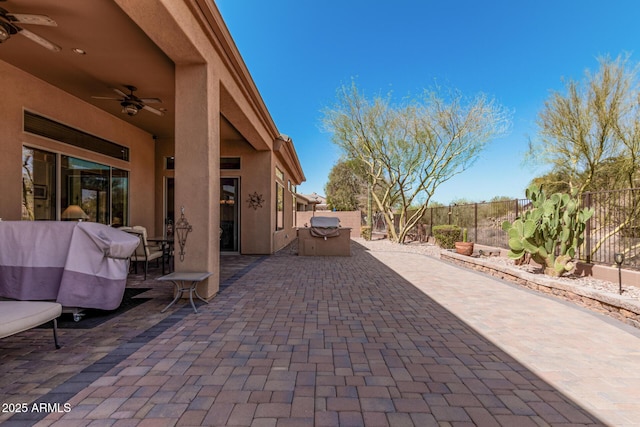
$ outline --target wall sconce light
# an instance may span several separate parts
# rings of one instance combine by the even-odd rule
[[[621,271],[621,267],[624,262],[625,256],[624,258],[624,253],[615,253],[614,256],[614,260],[617,266],[618,266],[618,270],[619,274],[618,273],[619,279],[619,294],[621,295],[623,291],[622,290]]]
[[[180,261],[183,262],[185,253],[184,250],[186,243],[188,233],[192,231],[192,227],[187,220],[184,215],[184,208],[182,205],[181,210],[181,216],[179,220],[175,223],[174,228],[174,236],[176,236],[180,247]]]

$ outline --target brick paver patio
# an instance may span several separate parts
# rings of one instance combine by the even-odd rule
[[[522,290],[480,274],[466,271],[418,254],[368,251],[354,242],[351,258],[298,257],[287,251],[271,257],[229,258],[239,273],[224,275],[222,292],[207,305],[200,305],[198,315],[182,303],[163,314],[158,311],[171,300],[170,287],[159,282],[131,282],[131,286],[154,286],[143,295],[153,299],[91,330],[64,329],[59,335],[64,347],[54,351],[49,330],[37,329],[0,340],[0,404],[28,403],[27,414],[0,413],[0,421],[6,425],[73,426],[161,426],[165,425],[248,426],[449,426],[631,425],[640,418],[639,405],[632,401],[640,391],[637,371],[640,348],[639,335],[620,324],[571,305]],[[61,405],[36,413],[31,402]],[[608,345],[620,347],[613,352],[604,351]],[[584,368],[591,371],[587,379],[581,377]]]

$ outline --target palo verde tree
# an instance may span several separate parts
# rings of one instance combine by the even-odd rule
[[[435,190],[443,183],[470,167],[491,139],[506,132],[509,122],[509,114],[493,100],[481,94],[469,100],[456,90],[445,91],[440,88],[424,91],[418,98],[394,105],[390,94],[383,98],[379,96],[371,100],[365,97],[353,83],[349,86],[343,86],[337,92],[337,101],[332,107],[325,109],[323,121],[326,129],[333,134],[333,142],[341,148],[347,158],[357,160],[364,166],[367,178],[372,189],[371,194],[378,209],[384,216],[390,239],[397,242],[403,242],[406,235],[422,217]],[[399,218],[397,231],[394,218],[397,214]]]
[[[607,58],[599,58],[600,69],[595,73],[587,71],[583,81],[568,80],[564,93],[553,91],[538,117],[538,140],[530,143],[528,158],[551,166],[552,171],[536,183],[541,184],[549,179],[552,186],[581,194],[585,191],[609,190],[615,188],[629,188],[637,186],[640,166],[640,92],[637,67],[630,66],[628,57],[619,57],[614,60]]]
[[[631,64],[628,56],[620,56],[613,60],[606,57],[599,59],[599,70],[594,73],[587,71],[582,81],[567,81],[565,93],[553,92],[538,117],[538,142],[530,145],[528,157],[552,166],[552,172],[546,176],[555,179],[555,186],[580,195],[586,191],[598,191],[639,187],[640,183],[640,86],[638,80],[638,67]],[[633,192],[631,198],[618,206],[619,211],[625,217],[613,227],[607,220],[600,222],[599,227],[592,231],[599,234],[602,229],[607,232],[591,249],[591,255],[598,251],[602,245],[632,223],[640,213],[640,198]],[[537,181],[545,185],[545,178]],[[610,206],[620,202],[614,199]],[[629,247],[622,250],[626,252],[633,248]]]

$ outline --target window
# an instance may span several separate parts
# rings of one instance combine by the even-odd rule
[[[296,227],[297,225],[297,216],[296,207],[297,201],[296,203],[296,198],[295,194],[292,194],[292,211],[293,227]]]
[[[165,170],[174,170],[175,168],[175,157],[173,156],[167,156],[169,157],[165,157]]]
[[[220,169],[229,170],[240,170],[240,158],[238,157],[221,157],[220,160]]]
[[[27,147],[23,147],[22,166],[22,220],[56,220],[56,154],[42,150]]]
[[[111,181],[111,219],[110,223],[116,225],[125,225],[129,224],[128,215],[129,210],[128,201],[128,171],[112,168]]]
[[[280,183],[276,181],[276,198],[277,196],[276,205],[276,230],[280,230],[284,228],[284,186]]]
[[[276,165],[275,169],[276,181],[276,230],[280,230],[284,228],[284,205],[285,201],[284,196],[284,174]]]
[[[30,112],[24,111],[24,131],[88,150],[115,158],[127,161],[129,160],[129,148],[95,136]]]
[[[61,158],[61,214],[68,206],[75,205],[80,206],[88,216],[87,220],[106,224],[110,223],[107,208],[110,204],[109,199],[109,191],[110,169],[108,166],[63,155]]]
[[[23,146],[23,197],[22,220],[54,220],[62,218],[62,213],[71,205],[78,205],[86,215],[88,221],[110,224],[128,225],[128,194],[129,172],[98,163]],[[60,182],[56,184],[56,176],[59,171]]]

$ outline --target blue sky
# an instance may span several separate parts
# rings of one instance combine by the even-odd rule
[[[488,200],[495,196],[524,197],[524,190],[532,178],[544,172],[544,167],[524,163],[523,157],[529,138],[536,138],[536,117],[552,90],[564,91],[563,79],[582,79],[586,69],[597,71],[597,57],[630,54],[633,65],[640,60],[640,1],[632,0],[331,0],[215,0],[228,28],[280,132],[292,137],[307,181],[297,188],[300,193],[323,193],[329,172],[341,154],[329,135],[321,129],[322,110],[335,102],[337,88],[355,79],[358,86],[369,97],[390,92],[398,99],[417,94],[435,84],[460,89],[466,96],[485,92],[514,113],[509,135],[493,141],[474,166],[441,186],[432,200],[444,203],[463,198],[474,201]]]

